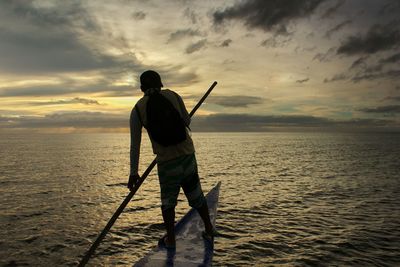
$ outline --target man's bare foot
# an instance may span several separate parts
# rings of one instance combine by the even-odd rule
[[[168,249],[174,249],[176,248],[176,244],[175,240],[169,240],[167,236],[164,237],[160,239],[158,244],[160,247],[164,247]]]
[[[207,240],[211,242],[214,238],[215,237],[219,236],[219,234],[217,230],[214,227],[208,230],[203,231],[202,236]]]
[[[166,247],[176,247],[176,242],[175,240],[171,240],[167,237],[165,237],[165,241]]]

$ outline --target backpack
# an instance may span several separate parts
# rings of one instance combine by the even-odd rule
[[[154,93],[149,95],[146,109],[147,115],[147,126],[146,128],[151,138],[158,143],[163,146],[169,146],[178,144],[186,140],[186,127],[184,122],[179,112],[168,99],[159,92]]]

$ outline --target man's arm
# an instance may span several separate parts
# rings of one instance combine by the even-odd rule
[[[137,107],[135,106],[131,113],[130,118],[130,174],[128,184],[128,189],[132,189],[138,178],[138,169],[140,152],[140,148],[142,131],[142,126],[140,118],[139,120],[139,115],[136,109]]]

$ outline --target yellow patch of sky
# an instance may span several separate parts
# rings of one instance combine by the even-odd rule
[[[46,84],[47,85],[56,85],[60,83],[60,78],[58,77],[34,77],[36,78],[28,77],[23,78],[25,79],[20,79],[20,77],[16,77],[3,75],[0,75],[0,89],[4,89],[16,87],[33,86]]]
[[[125,111],[126,110],[130,110],[137,102],[140,98],[141,97],[103,97],[98,99],[101,104],[104,104],[107,109],[114,110],[121,110]]]

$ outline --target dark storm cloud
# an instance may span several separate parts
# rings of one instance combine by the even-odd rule
[[[265,99],[260,97],[251,96],[239,95],[234,95],[232,96],[214,96],[206,101],[208,102],[206,103],[216,104],[221,106],[230,107],[241,107],[239,108],[248,107],[249,105],[260,104],[265,103]]]
[[[202,119],[208,122],[213,125],[227,126],[231,127],[235,125],[239,125],[243,126],[246,125],[250,127],[254,126],[258,127],[262,125],[293,125],[291,126],[300,125],[318,125],[330,123],[332,122],[329,119],[310,116],[263,116],[259,115],[239,114],[217,114],[213,115],[205,116]]]
[[[69,1],[53,1],[49,5],[41,7],[36,4],[31,0],[27,0],[23,1],[0,1],[0,8],[2,16],[2,20],[11,20],[11,23],[20,23],[23,27],[25,23],[30,23],[24,26],[37,26],[49,29],[56,27],[78,27],[90,31],[99,31],[100,29],[94,19],[82,4],[82,1],[75,0]]]
[[[379,11],[381,15],[393,14],[394,13],[400,14],[400,2],[397,0],[391,0],[382,7],[380,11]]]
[[[372,74],[370,73],[376,74],[380,74],[380,73],[384,67],[384,64],[378,64],[374,65],[367,66],[364,68],[364,72],[362,73],[367,74]]]
[[[76,98],[69,99],[65,99],[48,101],[32,101],[27,104],[32,105],[41,106],[50,105],[58,105],[75,104],[94,105],[101,105],[98,101],[91,99],[82,98],[78,97],[74,97]]]
[[[203,39],[199,41],[191,44],[188,47],[187,45],[186,51],[185,49],[186,54],[190,54],[200,50],[206,46],[207,40],[205,39]]]
[[[103,54],[84,45],[73,35],[67,32],[54,33],[50,35],[48,32],[39,32],[35,34],[22,34],[9,32],[0,28],[0,38],[2,41],[0,44],[0,54],[1,60],[0,65],[0,69],[5,72],[20,73],[40,73],[65,72],[72,71],[76,72],[97,69],[104,69],[126,65],[131,65],[134,69],[134,65],[127,60]]]
[[[388,120],[358,119],[345,121],[336,121],[326,118],[307,116],[269,116],[242,114],[216,114],[207,116],[197,116],[192,120],[191,128],[195,131],[262,131],[269,130],[273,128],[301,128],[301,129],[318,127],[323,128],[334,128],[347,127],[351,129],[358,127],[396,126],[395,122]],[[100,112],[72,112],[64,113],[60,112],[41,116],[8,116],[0,115],[0,125],[4,128],[58,128],[63,127],[86,128],[128,128],[128,117],[124,114],[115,114]]]
[[[231,39],[227,39],[223,41],[220,45],[222,47],[229,47],[232,42],[232,40]]]
[[[335,4],[331,7],[328,8],[321,16],[321,18],[331,18],[345,2],[345,0],[337,0]]]
[[[370,66],[367,66],[363,63],[357,63],[357,60],[354,68],[354,62],[350,70],[359,67],[357,64],[362,64],[362,66],[360,65],[362,69],[355,73],[354,72],[348,73],[342,73],[336,74],[331,78],[325,78],[324,83],[340,81],[345,80],[349,80],[353,82],[353,83],[357,83],[363,81],[368,81],[381,80],[385,79],[388,80],[398,81],[400,76],[400,69],[393,69],[383,70],[383,65],[379,64]]]
[[[295,127],[306,128],[320,127],[321,128],[346,128],[350,129],[354,127],[368,127],[393,126],[395,122],[388,120],[360,119],[341,121],[332,120],[327,118],[308,116],[290,116],[292,115],[284,116],[267,116],[243,114],[213,114],[215,115],[203,116],[198,116],[193,119],[191,127],[194,131],[263,131],[272,129],[274,127],[291,128]]]
[[[345,27],[346,26],[352,23],[352,21],[351,20],[347,20],[343,22],[342,22],[330,29],[326,32],[325,37],[330,38],[332,35],[333,34],[339,31]]]
[[[168,39],[167,42],[171,42],[176,41],[182,39],[186,37],[200,36],[204,35],[198,30],[196,30],[188,28],[189,29],[181,29],[174,32],[170,34]]]
[[[386,105],[388,106],[383,106],[372,108],[366,108],[360,109],[360,111],[368,113],[382,113],[389,114],[400,113],[400,105]]]
[[[310,79],[309,78],[305,78],[305,79],[296,80],[296,83],[300,83],[301,84],[309,81]]]
[[[133,58],[121,57],[105,54],[101,48],[96,47],[97,43],[91,39],[107,35],[98,25],[96,21],[79,1],[61,1],[51,2],[52,6],[48,7],[39,7],[31,1],[0,1],[0,41],[0,71],[18,74],[36,74],[60,72],[82,71],[114,68],[124,66],[137,69],[142,66]]]
[[[331,78],[325,78],[324,83],[348,80],[352,81],[353,83],[357,83],[363,81],[367,81],[382,80],[384,79],[389,80],[398,81],[400,76],[400,69],[395,69],[383,70],[382,71],[383,67],[382,63],[377,65],[363,67],[363,69],[354,74],[354,72],[350,73],[342,73],[336,74]],[[349,69],[352,70],[352,68]]]
[[[215,25],[219,25],[228,20],[241,20],[248,28],[257,28],[267,32],[272,32],[276,34],[288,34],[288,26],[293,20],[308,16],[313,13],[313,12],[323,0],[305,0],[301,1],[293,0],[267,1],[263,0],[250,0],[246,1],[242,1],[238,2],[234,5],[223,10],[214,12],[213,17]]]
[[[341,44],[336,53],[350,56],[353,55],[368,55],[398,47],[400,44],[400,32],[397,24],[393,22],[385,25],[373,25],[364,36],[353,36],[349,37],[346,41]]]
[[[387,79],[398,80],[399,69],[394,69],[390,67],[400,61],[400,53],[396,53],[389,56],[382,58],[377,61],[372,59],[367,55],[361,57],[354,61],[349,68],[349,73],[345,76],[352,79],[350,80],[354,82],[359,82],[365,80],[369,80],[369,81],[381,79]]]
[[[101,112],[70,112],[66,113],[57,113],[49,114],[43,117],[37,116],[26,116],[12,117],[2,116],[3,125],[2,126],[6,128],[43,128],[64,127],[87,128],[110,128],[127,127],[129,124],[126,114],[121,115]]]
[[[400,53],[395,53],[397,54],[394,54],[386,58],[380,60],[381,63],[395,63],[399,61],[400,61]]]
[[[362,81],[366,80],[370,81],[380,79],[385,79],[398,80],[400,76],[400,69],[396,70],[390,70],[381,72],[373,73],[364,73],[358,74],[351,78],[352,81],[356,83]]]

